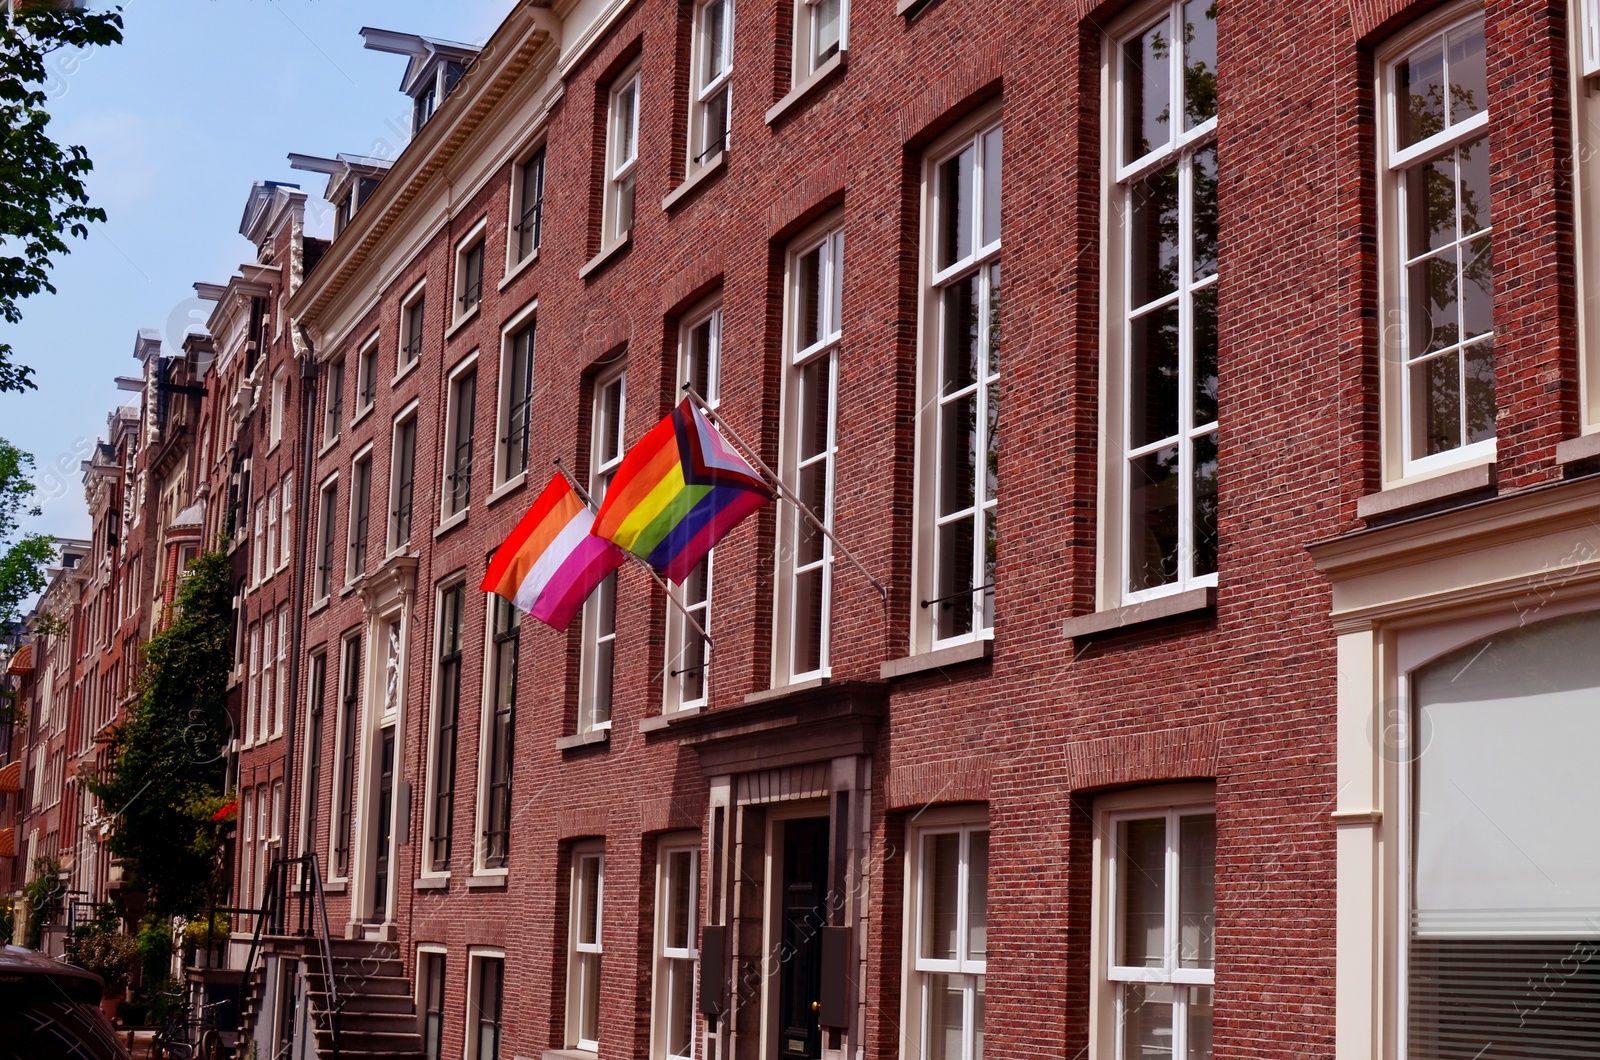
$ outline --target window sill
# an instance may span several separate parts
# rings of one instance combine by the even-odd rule
[[[485,506],[492,506],[501,499],[515,492],[525,485],[528,472],[524,471],[498,486],[486,499]]]
[[[347,880],[343,878],[325,882],[322,889],[325,893],[334,894],[342,894],[346,892],[347,888]]]
[[[557,738],[556,747],[559,751],[564,751],[608,743],[610,736],[610,732],[609,728],[594,729],[584,732]]]
[[[985,637],[980,639],[903,658],[884,662],[880,667],[880,678],[891,679],[976,661],[986,661],[993,658],[993,638]]]
[[[767,125],[772,126],[776,124],[792,111],[804,100],[839,73],[848,68],[848,51],[841,50],[823,64],[804,82],[793,89],[766,112],[764,120]]]
[[[508,886],[509,873],[502,872],[491,874],[475,874],[467,878],[466,887],[470,890],[505,890]]]
[[[454,321],[447,330],[444,336],[445,341],[448,342],[468,324],[476,318],[479,313],[482,304],[481,299],[465,314]]]
[[[503,291],[525,271],[539,259],[539,249],[535,248],[527,257],[518,262],[509,265],[503,278],[497,286],[496,291]]]
[[[661,207],[663,211],[669,212],[697,190],[710,181],[712,177],[724,170],[726,166],[727,152],[722,150],[713,162],[700,167],[662,200]]]
[[[744,697],[743,704],[750,705],[773,701],[795,694],[823,687],[829,680],[825,677],[817,677],[750,693]]]
[[[450,880],[450,875],[436,876],[420,877],[414,880],[414,889],[418,891],[447,890]]]
[[[421,362],[421,357],[418,356],[398,371],[391,380],[391,387],[396,386],[414,371]]]
[[[353,428],[363,421],[366,417],[372,413],[375,407],[375,402],[360,409],[351,420],[350,425]]]
[[[1558,444],[1556,451],[1557,464],[1564,465],[1600,457],[1600,431],[1563,441]]]
[[[569,1049],[561,1049],[545,1050],[541,1055],[541,1060],[593,1060],[597,1055],[597,1051],[574,1048]]]
[[[1496,483],[1496,467],[1494,463],[1484,463],[1410,483],[1393,486],[1359,498],[1357,505],[1357,516],[1368,521],[1467,498],[1473,494],[1494,490]]]
[[[697,706],[664,713],[644,719],[639,723],[639,729],[641,733],[647,734],[664,730],[677,721],[700,715],[704,711],[703,707]]]
[[[470,510],[470,506],[452,515],[443,521],[433,532],[432,536],[437,539],[467,521]]]
[[[1067,619],[1062,630],[1064,637],[1073,638],[1114,631],[1176,617],[1191,615],[1214,610],[1216,600],[1217,588],[1208,586],[1184,591],[1133,604]]]
[[[631,243],[631,230],[614,243],[607,246],[603,246],[599,252],[579,269],[578,274],[579,279],[586,279],[598,270]]]
[[[327,456],[338,444],[340,436],[336,434],[331,438],[327,439],[317,453],[317,459],[319,460]]]

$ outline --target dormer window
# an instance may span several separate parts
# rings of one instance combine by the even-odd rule
[[[353,217],[355,209],[355,191],[351,192],[336,203],[335,234],[341,233],[350,223]]]
[[[430,82],[424,91],[415,97],[413,135],[421,129],[426,122],[430,119],[437,108],[438,96],[436,83]]]

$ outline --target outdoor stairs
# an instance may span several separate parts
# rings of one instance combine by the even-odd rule
[[[331,941],[332,968],[340,1007],[339,1060],[365,1060],[382,1057],[391,1060],[424,1060],[424,1049],[416,1015],[412,982],[406,975],[398,946],[394,943],[336,939]],[[303,966],[307,977],[307,990],[316,1029],[318,1056],[324,1060],[334,1057],[330,998],[322,961],[310,945]]]

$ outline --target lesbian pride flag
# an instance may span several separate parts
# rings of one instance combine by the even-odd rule
[[[600,582],[627,558],[619,547],[590,533],[595,516],[579,499],[564,476],[556,472],[528,512],[495,553],[480,589],[503,597],[533,617],[558,630],[565,630],[572,618]]]
[[[675,583],[681,583],[720,539],[747,516],[772,499],[772,490],[747,462],[736,452],[688,397],[628,452],[614,474],[595,520],[591,533],[639,556]]]

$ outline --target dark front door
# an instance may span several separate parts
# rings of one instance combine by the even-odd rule
[[[781,910],[781,950],[779,968],[779,1057],[785,1060],[821,1060],[821,1035],[817,1009],[821,985],[821,930],[826,922],[829,823],[827,818],[789,820],[783,824],[783,842]]]
[[[382,923],[386,918],[390,868],[390,854],[393,819],[392,809],[394,784],[395,728],[390,726],[382,730],[379,759],[379,772],[377,790],[377,817],[375,863],[371,922]]]

